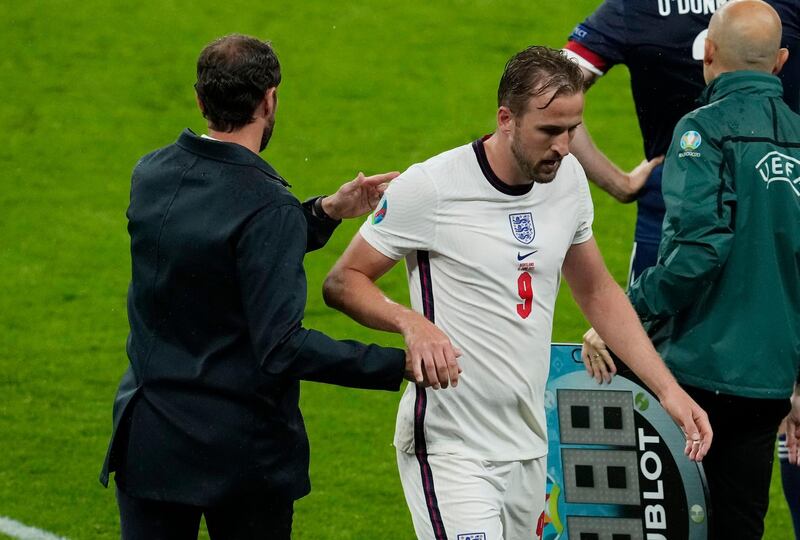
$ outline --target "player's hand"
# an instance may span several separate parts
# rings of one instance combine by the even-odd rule
[[[713,437],[713,432],[706,412],[675,382],[670,389],[662,396],[660,401],[662,406],[683,431],[686,438],[685,454],[693,461],[700,462],[710,449]]]
[[[791,399],[791,410],[785,420],[786,426],[786,440],[788,452],[788,460],[790,464],[796,465],[800,465],[800,389],[796,387]]]
[[[344,184],[333,194],[322,199],[322,208],[328,216],[335,220],[357,217],[372,211],[380,200],[390,181],[397,177],[400,173],[395,171],[366,177],[361,171],[354,180]]]
[[[645,159],[636,167],[627,174],[627,186],[624,187],[624,192],[619,199],[623,202],[630,202],[634,200],[645,184],[652,172],[654,168],[664,161],[664,155],[649,160]]]
[[[604,342],[592,327],[583,336],[581,356],[587,372],[601,385],[603,381],[610,383],[617,370],[614,362]]]
[[[407,349],[406,358],[406,379],[421,385],[430,385],[435,389],[446,388],[450,385],[457,386],[461,369],[456,360],[462,353],[453,346],[450,340],[439,328],[419,314],[414,312],[409,312],[401,326]]]

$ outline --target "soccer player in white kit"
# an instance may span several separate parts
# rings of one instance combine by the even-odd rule
[[[515,55],[507,64],[498,91],[497,130],[493,134],[414,165],[391,183],[380,203],[330,273],[324,287],[326,301],[367,326],[403,334],[410,356],[420,365],[418,382],[426,378],[434,387],[459,386],[442,393],[409,384],[400,403],[394,440],[402,484],[419,539],[504,540],[540,538],[544,517],[547,442],[543,396],[548,373],[554,307],[562,271],[587,319],[615,343],[612,347],[645,382],[687,434],[687,455],[700,461],[712,441],[706,415],[677,384],[652,347],[624,293],[608,273],[592,235],[593,210],[587,180],[579,163],[569,152],[569,142],[583,115],[583,79],[579,68],[559,51],[533,46]],[[387,299],[373,282],[401,259],[406,260],[412,311]]]

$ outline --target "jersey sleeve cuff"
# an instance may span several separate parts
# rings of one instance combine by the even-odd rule
[[[359,233],[370,246],[385,256],[396,261],[402,259],[405,255],[392,247],[376,232],[369,222],[369,216],[368,220],[363,223],[359,230]]]
[[[572,245],[582,244],[590,240],[593,236],[593,232],[592,228],[589,228],[583,231],[582,231],[573,238]]]

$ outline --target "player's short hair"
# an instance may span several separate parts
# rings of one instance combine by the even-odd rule
[[[209,122],[211,128],[217,131],[229,132],[253,122],[253,113],[269,88],[277,87],[281,81],[280,64],[271,44],[252,37],[238,34],[232,34],[217,39],[204,48],[197,61],[197,81],[194,86],[203,111],[203,115]]]
[[[498,89],[498,106],[507,106],[515,116],[525,113],[529,99],[555,90],[551,99],[543,108],[547,107],[556,98],[565,95],[572,95],[583,91],[584,79],[578,64],[567,57],[563,51],[540,46],[531,46],[515,54],[506,64]]]

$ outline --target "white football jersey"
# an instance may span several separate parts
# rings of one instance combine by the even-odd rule
[[[436,391],[408,385],[399,406],[394,445],[405,452],[452,453],[499,461],[533,459],[547,454],[547,440],[543,396],[548,373],[554,306],[559,286],[562,264],[569,246],[591,239],[593,209],[586,176],[575,157],[565,156],[553,182],[512,187],[502,183],[491,170],[481,139],[412,166],[391,183],[379,205],[359,230],[366,241],[381,253],[394,259],[406,258],[412,308],[430,318],[464,354],[458,361],[463,369],[457,388]]]

